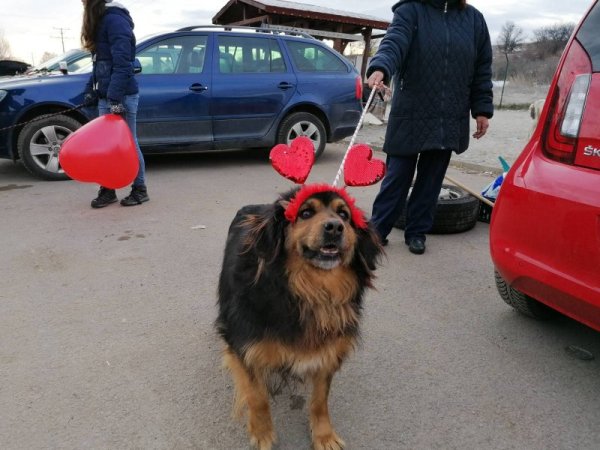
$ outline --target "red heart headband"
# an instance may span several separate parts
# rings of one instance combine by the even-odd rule
[[[299,190],[286,208],[285,217],[290,222],[295,222],[300,206],[312,195],[319,192],[332,191],[339,195],[348,205],[351,211],[352,220],[357,227],[365,229],[367,225],[363,212],[355,206],[355,200],[342,188],[336,187],[343,171],[345,186],[368,186],[376,183],[382,179],[385,173],[385,162],[372,158],[372,149],[366,144],[353,145],[366,113],[376,91],[373,89],[364,109],[343,159],[335,179],[332,185],[322,184],[305,185]],[[273,167],[280,174],[298,184],[303,184],[307,178],[314,163],[314,144],[307,136],[300,136],[292,141],[291,146],[284,144],[279,144],[271,149],[270,158]]]
[[[367,222],[362,211],[355,206],[355,200],[344,189],[325,184],[311,184],[309,185],[304,185],[291,200],[284,213],[287,220],[292,223],[296,220],[299,209],[304,202],[314,194],[322,192],[333,192],[340,196],[346,203],[350,209],[352,222],[358,227],[362,229],[367,229]]]

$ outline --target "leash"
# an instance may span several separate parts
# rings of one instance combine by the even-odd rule
[[[2,128],[0,128],[0,132],[18,127],[27,125],[34,122],[51,117],[62,115],[82,108],[87,105],[84,103],[69,109],[54,113],[46,114],[36,117],[28,121],[23,122]]]
[[[356,128],[349,144],[342,161],[336,176],[332,184],[335,188],[336,187],[343,172],[344,165],[350,150],[353,146],[359,131],[362,126],[365,117],[367,113],[369,107],[372,101],[377,90],[376,88],[373,88],[367,101],[364,107],[360,118]]]

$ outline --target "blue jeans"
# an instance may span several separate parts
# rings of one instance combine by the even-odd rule
[[[407,243],[413,238],[420,238],[425,240],[425,235],[432,227],[440,191],[451,156],[452,150],[431,150],[408,156],[388,156],[386,162],[386,174],[373,204],[371,221],[382,239],[387,237],[406,206],[406,223],[404,234]],[[407,205],[406,201],[416,168],[417,173],[415,182]]]
[[[136,127],[136,121],[139,98],[139,94],[125,95],[122,102],[126,110],[125,119],[132,133],[135,142],[139,163],[139,168],[138,173],[133,182],[133,186],[138,187],[145,186],[145,163],[144,158],[138,143]],[[107,99],[99,99],[98,107],[99,115],[110,114],[110,105]]]

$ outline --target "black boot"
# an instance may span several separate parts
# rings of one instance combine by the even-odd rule
[[[115,190],[102,187],[101,186],[97,197],[91,201],[91,208],[101,208],[106,206],[117,201],[118,200],[116,195]]]
[[[146,186],[143,185],[139,186],[132,186],[131,193],[126,197],[121,200],[121,205],[126,206],[132,206],[141,204],[141,203],[149,201],[149,195],[148,197]]]

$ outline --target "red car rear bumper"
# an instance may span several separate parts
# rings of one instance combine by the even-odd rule
[[[517,161],[504,181],[493,212],[490,230],[490,244],[492,260],[498,271],[510,286],[551,307],[600,331],[600,174],[597,170],[581,168],[552,161],[543,156],[537,148],[537,141],[533,140]]]

